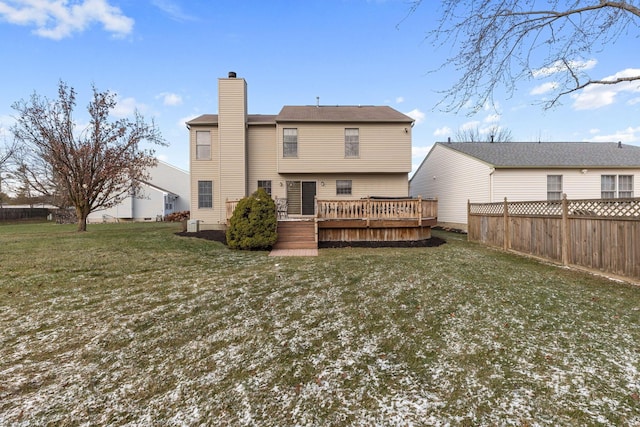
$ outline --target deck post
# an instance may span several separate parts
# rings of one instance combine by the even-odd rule
[[[422,226],[422,197],[420,196],[418,196],[418,224],[421,228]]]

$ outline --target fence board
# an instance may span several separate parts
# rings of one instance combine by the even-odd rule
[[[640,281],[640,198],[628,199],[603,199],[548,201],[490,203],[480,204],[468,204],[468,239],[489,245],[507,248],[518,252],[533,255],[569,265],[584,267],[634,279]],[[508,226],[501,225],[501,221]]]

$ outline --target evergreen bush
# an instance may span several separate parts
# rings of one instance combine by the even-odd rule
[[[267,194],[265,190],[260,188],[250,196],[246,197],[239,201],[234,211],[230,220],[230,225],[226,233],[226,237],[229,248],[245,250],[268,250],[277,242],[277,224],[276,205],[272,198]]]

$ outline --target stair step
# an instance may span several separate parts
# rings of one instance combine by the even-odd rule
[[[317,244],[315,234],[315,226],[314,222],[308,221],[279,221],[277,230],[278,236],[278,240],[273,247],[275,249],[317,249]]]

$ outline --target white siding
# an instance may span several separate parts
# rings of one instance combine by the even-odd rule
[[[178,196],[174,207],[174,211],[190,210],[190,180],[189,173],[164,162],[159,161],[156,167],[149,170],[149,185],[142,184],[140,197],[127,197],[119,204],[108,209],[92,212],[88,218],[90,222],[103,222],[103,215],[108,222],[117,219],[125,219],[142,220],[149,218],[155,220],[157,215],[164,215],[164,192],[170,192]]]
[[[439,143],[434,146],[410,181],[410,196],[438,197],[438,222],[467,225],[467,200],[478,203],[503,201],[505,197],[510,201],[538,201],[547,199],[547,175],[563,175],[563,191],[569,199],[593,199],[601,197],[601,175],[634,175],[634,197],[640,196],[640,169],[600,169],[596,168],[552,169],[499,169],[493,170],[491,166],[472,157],[448,148],[445,144]]]
[[[563,191],[569,199],[593,199],[601,197],[601,175],[634,175],[634,197],[640,195],[638,184],[640,180],[640,169],[585,169],[584,174],[581,169],[497,169],[494,174],[493,201],[502,201],[505,197],[510,201],[538,201],[547,199],[547,175],[562,175]]]
[[[461,224],[467,224],[467,201],[476,202],[488,202],[490,197],[490,175],[492,170],[490,166],[471,157],[450,149],[444,144],[435,144],[412,178],[410,184],[410,195],[414,197],[433,198],[438,198],[438,222]]]

